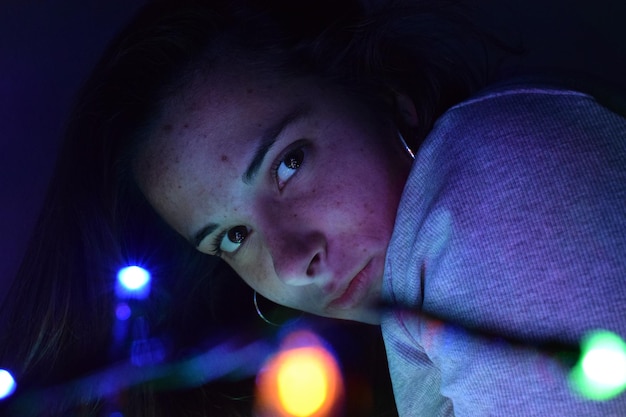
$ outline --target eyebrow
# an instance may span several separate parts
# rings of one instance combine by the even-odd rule
[[[257,147],[253,157],[242,177],[244,183],[249,184],[254,180],[267,154],[274,144],[281,133],[287,126],[304,117],[308,114],[310,110],[308,106],[301,105],[289,113],[277,122],[266,129],[261,136]],[[220,226],[215,223],[209,223],[191,236],[190,240],[197,249],[203,240],[208,236],[215,232]]]
[[[281,133],[287,126],[304,117],[309,112],[309,108],[307,106],[301,105],[289,113],[283,118],[276,123],[268,127],[261,136],[257,148],[251,161],[242,177],[244,183],[249,184],[254,180],[262,164],[265,157],[274,144]]]

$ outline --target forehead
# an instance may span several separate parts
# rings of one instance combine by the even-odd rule
[[[319,94],[320,84],[310,79],[298,78],[278,79],[274,77],[261,77],[241,71],[234,71],[229,73],[225,72],[198,77],[181,93],[170,99],[144,148],[140,150],[135,169],[139,184],[149,201],[166,220],[175,228],[182,222],[177,218],[184,212],[186,216],[193,215],[194,210],[202,210],[196,203],[199,198],[211,199],[210,195],[198,195],[221,186],[221,179],[241,170],[241,164],[252,151],[261,132],[294,109],[311,101],[311,97]],[[191,194],[196,196],[193,205],[181,196]],[[207,188],[207,178],[212,185]]]

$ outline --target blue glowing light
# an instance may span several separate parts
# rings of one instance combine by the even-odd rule
[[[16,388],[16,384],[14,379],[10,372],[4,369],[0,369],[0,400],[5,398],[9,396],[14,392]]]
[[[127,290],[131,291],[135,291],[139,290],[149,284],[150,279],[150,275],[148,271],[140,267],[136,266],[130,266],[121,269],[118,274],[118,280]]]
[[[126,298],[138,298],[140,299],[145,298],[149,295],[151,277],[149,272],[145,269],[138,266],[130,266],[122,268],[118,273],[117,278],[116,292],[119,297]]]
[[[130,318],[132,312],[130,307],[127,303],[123,302],[120,302],[116,307],[116,311],[115,311],[117,319],[120,320],[124,321]]]
[[[141,339],[133,341],[131,348],[131,363],[136,366],[141,366],[152,365],[160,363],[165,359],[165,348],[162,342],[157,338],[152,338],[150,339]]]

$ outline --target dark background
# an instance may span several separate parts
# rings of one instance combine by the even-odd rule
[[[144,0],[58,0],[54,1],[0,0],[0,285],[1,300],[16,270],[43,199],[46,186],[53,166],[58,144],[73,96],[93,65],[107,41]],[[508,31],[519,31],[529,52],[519,63],[524,66],[570,69],[590,72],[626,86],[626,3],[621,0],[475,0]]]

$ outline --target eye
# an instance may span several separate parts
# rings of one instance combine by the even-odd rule
[[[293,176],[303,163],[304,157],[304,151],[301,147],[288,152],[279,160],[274,169],[274,173],[279,189],[282,189],[288,180]]]
[[[216,245],[217,249],[216,253],[233,253],[241,246],[248,235],[249,232],[246,226],[239,225],[227,230],[225,233],[220,234],[217,239]]]

